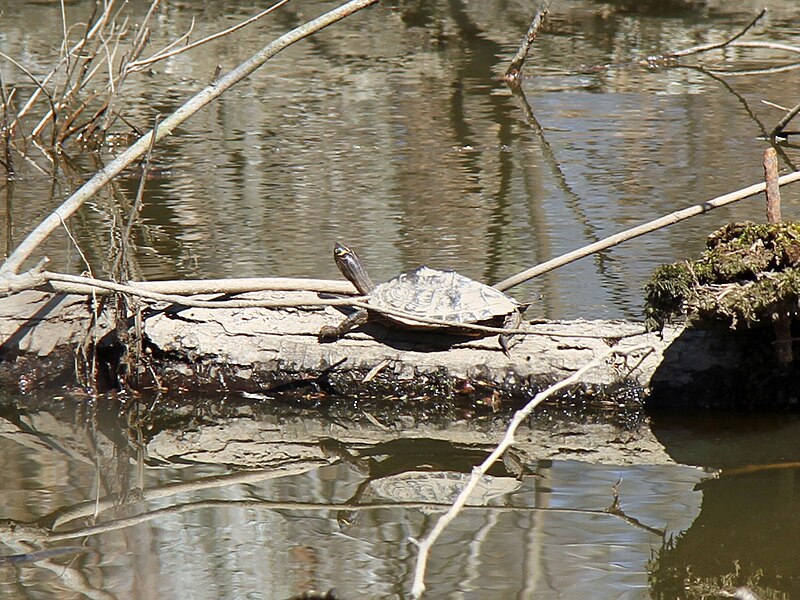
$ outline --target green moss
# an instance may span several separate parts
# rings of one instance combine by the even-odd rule
[[[706,250],[699,259],[659,267],[645,287],[646,295],[645,315],[649,329],[663,328],[664,323],[675,318],[686,318],[697,324],[724,324],[733,328],[751,327],[757,324],[771,322],[776,312],[785,310],[795,315],[800,297],[800,223],[760,224],[747,223],[730,223],[709,236]]]

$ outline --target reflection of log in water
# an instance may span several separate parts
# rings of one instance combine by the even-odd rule
[[[58,558],[68,557],[73,558],[78,555],[87,552],[96,552],[92,548],[77,546],[64,546],[66,547],[51,548],[49,549],[18,554],[0,556],[0,566],[5,565],[17,565],[36,562]]]
[[[181,464],[197,462],[236,464],[236,454],[240,457],[238,465],[271,464],[270,468],[240,471],[144,488],[122,501],[117,493],[62,507],[30,524],[11,520],[0,521],[0,541],[12,546],[24,543],[51,544],[111,533],[165,517],[206,509],[241,510],[346,511],[356,513],[392,508],[445,509],[477,461],[493,448],[504,431],[504,423],[457,423],[448,428],[420,423],[405,430],[389,430],[367,423],[349,422],[346,427],[328,419],[285,415],[267,419],[237,418],[189,432],[182,427],[162,430],[146,447],[151,460],[160,462],[169,457]],[[522,427],[515,449],[523,465],[528,466],[545,457],[585,458],[591,454],[598,462],[628,464],[635,453],[637,463],[670,464],[671,460],[654,440],[648,438],[646,427],[627,444],[618,439],[620,430],[616,425],[556,424],[549,415],[535,430]],[[348,501],[305,500],[229,499],[233,489],[283,478],[287,480],[338,460],[357,461],[369,466],[350,473],[362,482],[364,492]],[[470,496],[469,510],[583,512],[626,519],[622,511],[539,508],[531,506],[486,506],[487,502],[520,486],[522,481],[540,480],[540,476],[510,473],[499,463],[483,479],[483,494]],[[38,435],[47,440],[50,448],[68,449],[72,460],[80,452],[93,463],[92,450],[108,442],[97,438],[82,449],[72,440],[74,433],[55,418],[42,416],[40,405],[31,424],[42,428],[36,434],[28,427],[15,433],[12,423],[4,425],[4,436]],[[42,559],[47,556],[33,549],[8,560]],[[99,518],[96,524],[74,526],[89,517]],[[120,507],[131,516],[112,518]],[[110,466],[135,471],[136,464]],[[69,550],[52,548],[56,557]],[[125,435],[108,430],[112,438]],[[224,499],[201,499],[220,494]]]

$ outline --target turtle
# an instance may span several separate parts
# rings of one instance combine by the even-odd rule
[[[351,314],[336,326],[323,326],[318,334],[321,341],[338,339],[350,330],[363,324],[372,319],[377,319],[392,326],[409,329],[439,329],[449,333],[468,335],[481,335],[481,333],[461,326],[465,324],[478,324],[489,325],[502,323],[504,328],[514,329],[521,323],[522,305],[513,298],[495,288],[476,281],[451,270],[438,270],[424,266],[402,273],[388,281],[375,286],[369,276],[363,262],[357,254],[343,243],[336,242],[333,251],[334,259],[340,271],[356,288],[361,294],[368,296],[367,303],[376,307],[399,311],[426,319],[446,321],[446,325],[421,322],[395,315],[360,309]],[[504,334],[500,336],[501,348],[508,355],[510,335]]]

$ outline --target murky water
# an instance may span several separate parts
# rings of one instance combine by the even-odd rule
[[[635,58],[724,39],[742,28],[762,4],[718,0],[692,10],[634,8],[585,0],[554,2],[549,26],[533,47],[521,96],[495,79],[504,71],[532,15],[528,2],[385,2],[290,48],[182,127],[158,149],[136,238],[136,270],[145,279],[269,276],[339,277],[329,251],[338,238],[360,250],[376,281],[422,263],[450,268],[489,282],[626,228],[759,181],[764,134],[783,114],[765,102],[791,107],[798,102],[800,71],[747,75],[718,73],[796,61],[793,53],[732,48],[686,61],[699,68],[646,68],[625,64]],[[459,466],[450,470],[404,452],[376,456],[372,468],[396,458],[398,466],[379,475],[317,458],[270,463],[243,478],[241,458],[278,442],[243,439],[235,457],[157,454],[146,431],[147,463],[130,450],[139,442],[127,429],[86,437],[81,418],[7,412],[0,436],[0,517],[28,523],[87,501],[78,519],[60,522],[56,532],[75,531],[43,547],[84,546],[87,551],[0,565],[0,590],[4,595],[40,598],[285,598],[310,590],[336,589],[338,598],[408,598],[416,551],[411,541],[431,528],[437,509],[391,478],[403,473],[434,472],[455,481],[486,453],[439,447],[438,455]],[[797,554],[797,449],[794,421],[782,417],[654,420],[653,428],[675,462],[612,465],[531,457],[536,476],[462,514],[434,548],[427,580],[432,597],[499,598],[660,598],[707,597],[741,586],[786,598],[800,596]],[[761,199],[752,199],[615,248],[512,290],[521,298],[542,295],[537,317],[641,317],[643,284],[656,265],[698,253],[708,232],[731,220],[763,218]],[[273,17],[159,65],[126,83],[126,117],[143,129],[213,79],[218,64],[224,73],[289,28],[335,4],[331,2],[292,2]],[[4,184],[0,241],[9,250],[98,166],[75,150],[55,169],[44,153],[29,145],[13,155],[18,180]],[[0,49],[40,77],[48,70],[61,37],[60,3],[16,2],[0,0]],[[82,270],[85,258],[99,276],[111,265],[109,227],[120,219],[115,200],[100,195],[68,223],[72,239],[61,231],[44,246],[54,269]],[[262,10],[260,3],[166,3],[154,21],[150,45],[161,48],[195,24],[192,39],[218,31]],[[771,0],[767,18],[744,39],[800,45],[800,6],[791,1]],[[146,491],[115,509],[92,501],[121,491],[120,474]],[[9,62],[0,62],[3,83],[26,99],[35,86]],[[37,549],[1,531],[2,555],[28,554]],[[783,189],[785,218],[797,218],[800,187]],[[779,147],[781,170],[797,169],[797,148]],[[78,21],[93,5],[85,0],[66,4],[67,17]],[[119,189],[130,201],[139,183],[135,173],[120,179]],[[148,4],[132,2],[132,20],[141,19]],[[94,509],[107,530],[90,530]],[[621,512],[609,515],[616,490]],[[508,472],[492,475],[509,484]]]
[[[463,444],[393,433],[387,442],[350,446],[352,460],[320,459],[319,449],[308,444],[319,433],[339,431],[352,439],[368,439],[369,424],[350,423],[345,430],[325,418],[247,414],[208,424],[160,431],[143,446],[136,442],[135,428],[127,433],[87,408],[78,413],[61,408],[31,409],[1,421],[3,518],[14,520],[17,529],[0,528],[3,555],[18,557],[14,564],[0,562],[0,590],[6,597],[175,598],[288,598],[304,592],[336,590],[336,598],[406,598],[409,594],[417,552],[413,543],[430,529],[489,446]],[[660,443],[682,466],[661,461],[613,466],[561,460],[533,460],[520,481],[498,466],[485,477],[479,497],[472,500],[432,549],[426,581],[432,597],[507,598],[664,598],[717,597],[742,585],[765,598],[792,598],[800,591],[800,572],[796,558],[797,420],[715,418],[703,422],[661,418],[652,423]],[[20,523],[52,527],[51,539],[38,541],[20,531]],[[468,426],[485,433],[494,427],[485,421]],[[41,558],[35,553],[42,548],[65,554]],[[109,493],[131,489],[122,503]],[[546,427],[521,436],[547,436]]]
[[[262,275],[340,277],[329,253],[335,239],[347,241],[365,257],[377,281],[422,263],[453,268],[490,282],[623,229],[756,182],[762,177],[760,136],[777,122],[783,112],[762,102],[793,106],[800,72],[726,77],[692,68],[651,69],[621,65],[591,73],[587,69],[726,38],[743,27],[755,12],[741,2],[721,2],[693,11],[632,11],[579,0],[554,7],[548,31],[541,35],[529,59],[521,98],[496,79],[505,69],[531,14],[527,3],[385,2],[290,48],[180,128],[158,151],[137,238],[140,275],[149,279]],[[762,218],[761,201],[754,199],[626,244],[553,273],[513,292],[523,298],[541,293],[540,315],[555,318],[641,316],[643,283],[656,265],[699,252],[706,234],[731,219]],[[227,38],[155,65],[152,73],[129,78],[126,105],[130,122],[146,129],[157,111],[165,115],[211,79],[218,65],[226,72],[281,32],[333,3],[304,1]],[[50,181],[51,166],[37,150],[14,158],[20,176],[8,198],[5,246],[12,246],[95,165],[81,160],[63,167],[72,176]],[[59,6],[4,2],[0,48],[44,73],[54,49],[42,41],[61,29]],[[154,23],[153,51],[187,31],[195,18],[194,40],[258,12],[254,3],[232,5],[168,4]],[[108,267],[108,225],[118,218],[108,200],[97,199],[70,226],[97,273]],[[737,48],[686,60],[688,64],[728,70],[788,63],[794,55]],[[747,39],[791,43],[797,39],[798,6],[775,0],[766,19]],[[45,249],[59,267],[83,268],[82,259],[62,233]],[[4,81],[26,98],[33,84],[13,66],[0,61]],[[796,149],[781,148],[781,169],[794,169]],[[785,214],[797,209],[799,191],[784,190]],[[84,0],[67,7],[76,20],[92,5]],[[139,181],[122,178],[120,187],[132,197]],[[143,16],[147,3],[134,3],[134,18]]]

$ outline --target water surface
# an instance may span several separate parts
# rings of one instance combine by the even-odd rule
[[[532,15],[529,2],[427,2],[384,2],[285,51],[176,131],[158,148],[135,240],[133,273],[146,279],[276,276],[339,277],[330,254],[335,239],[348,242],[365,258],[376,281],[421,264],[457,270],[490,283],[581,245],[760,180],[763,136],[783,114],[765,101],[789,107],[797,103],[798,71],[749,75],[716,72],[788,64],[796,55],[733,48],[689,60],[680,68],[631,65],[636,58],[727,38],[742,28],[761,6],[723,0],[667,9],[660,3],[554,2],[548,27],[535,42],[520,95],[499,81]],[[440,507],[408,505],[367,488],[373,477],[335,460],[257,465],[211,457],[154,458],[152,431],[94,422],[91,409],[67,416],[34,409],[20,414],[11,398],[0,435],[2,518],[29,523],[63,509],[138,487],[155,491],[183,481],[188,488],[137,502],[135,492],[119,509],[99,508],[97,524],[144,514],[147,518],[83,536],[93,511],[56,529],[79,533],[46,547],[85,546],[92,551],[0,566],[0,592],[37,598],[286,598],[306,591],[336,589],[340,598],[407,598],[416,554],[412,541],[430,528]],[[501,598],[678,598],[746,586],[787,598],[799,595],[796,544],[797,434],[786,416],[682,417],[653,417],[653,427],[673,461],[614,465],[531,457],[530,466],[542,476],[525,476],[516,488],[465,511],[436,545],[429,567],[430,597]],[[609,250],[511,291],[521,299],[542,297],[530,316],[641,318],[643,284],[656,265],[698,254],[708,233],[730,220],[763,219],[762,201],[755,198]],[[335,3],[292,2],[272,18],[162,63],[126,82],[124,110],[130,122],[144,129],[212,80],[218,64],[225,73],[283,32]],[[21,145],[13,156],[18,178],[4,184],[0,238],[7,252],[99,165],[75,147],[67,147],[56,168],[34,145]],[[106,276],[113,261],[111,230],[126,218],[116,197],[99,195],[43,247],[54,268]],[[0,49],[41,78],[54,62],[61,31],[60,4],[1,1]],[[263,9],[257,2],[165,3],[152,22],[151,47],[161,48],[195,25],[192,39],[221,30]],[[768,16],[745,39],[800,45],[800,9],[794,1],[770,0]],[[395,455],[396,474],[427,469],[452,477],[469,471],[487,449],[441,449],[434,467],[408,449]],[[25,100],[35,87],[9,62],[0,62],[3,83]],[[227,448],[248,457],[278,442],[246,438]],[[130,203],[140,182],[134,169],[118,180],[118,192]],[[84,20],[94,3],[83,0],[65,4],[68,21]],[[795,170],[798,150],[789,143],[778,148],[781,170]],[[797,188],[784,188],[784,216],[794,218],[800,198]],[[34,549],[2,534],[2,555],[25,554]],[[131,20],[141,20],[148,3],[131,2]],[[270,469],[245,481],[237,477],[255,467]],[[228,427],[199,419],[196,430]],[[353,497],[379,506],[352,508]]]

